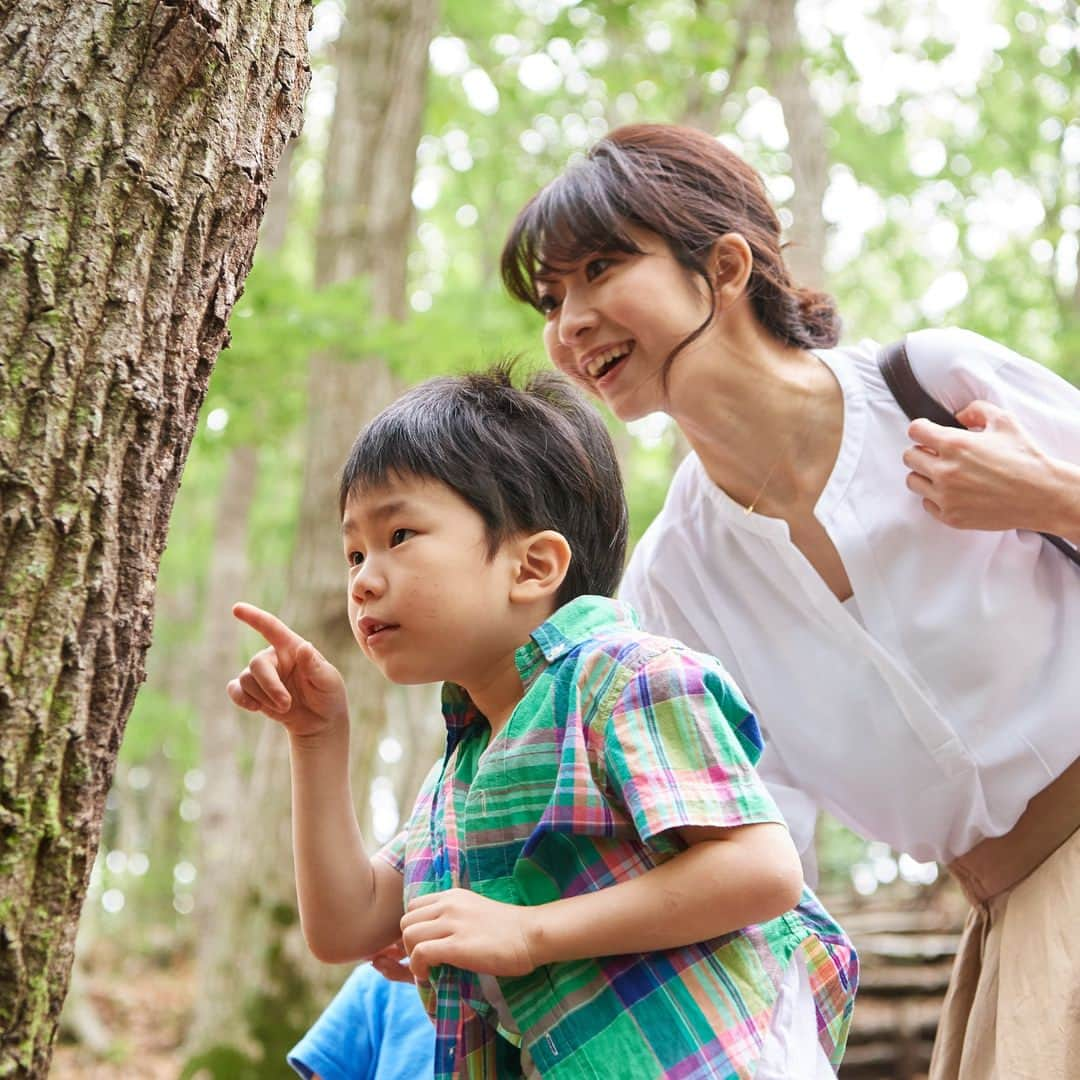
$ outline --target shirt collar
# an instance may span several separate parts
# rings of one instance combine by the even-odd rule
[[[637,615],[629,605],[606,597],[586,595],[577,597],[558,609],[530,635],[530,639],[516,650],[515,663],[526,692],[546,668],[582,643],[608,628],[636,629],[640,625]],[[460,732],[482,716],[465,690],[458,684],[446,682],[442,691],[442,711],[448,730]]]

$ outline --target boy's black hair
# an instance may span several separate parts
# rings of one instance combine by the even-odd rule
[[[372,420],[358,435],[342,473],[339,510],[342,516],[350,494],[382,486],[395,477],[409,476],[441,482],[461,496],[484,520],[490,556],[512,536],[551,528],[564,536],[573,552],[569,570],[555,598],[559,606],[582,594],[612,596],[621,576],[627,541],[627,511],[619,468],[611,438],[600,416],[561,375],[545,371],[530,374],[520,389],[513,385],[513,362],[503,362],[484,372],[433,378],[411,389]]]

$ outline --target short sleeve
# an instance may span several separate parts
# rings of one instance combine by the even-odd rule
[[[995,342],[969,331],[951,328],[920,331],[908,335],[909,353],[913,370],[928,392],[954,413],[976,399],[986,400],[1012,413],[1042,449],[1051,455],[1073,463],[1080,463],[1080,390],[1048,368]]]
[[[375,852],[373,857],[381,859],[387,863],[400,874],[404,877],[406,849],[409,828],[407,823],[394,837]]]
[[[609,712],[603,744],[605,780],[612,796],[624,806],[642,840],[650,843],[668,830],[691,826],[733,827],[766,822],[783,823],[783,818],[753,766],[762,744],[756,721],[738,690],[702,656],[673,648],[649,659],[628,681]]]
[[[405,873],[407,844],[410,831],[416,823],[426,828],[426,823],[430,815],[430,811],[435,789],[442,769],[442,762],[438,761],[430,769],[421,786],[408,820],[394,837],[374,853],[374,857],[382,859],[404,877]]]

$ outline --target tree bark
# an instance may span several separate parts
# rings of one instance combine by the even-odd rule
[[[826,226],[821,209],[828,181],[827,128],[823,114],[812,94],[809,79],[803,67],[804,54],[796,19],[796,0],[766,0],[761,16],[761,25],[768,36],[769,48],[766,64],[769,88],[781,104],[787,129],[795,190],[790,207],[794,223],[788,231],[789,244],[784,256],[797,284],[823,288]]]
[[[150,642],[154,583],[172,504],[211,369],[227,338],[226,321],[247,272],[272,174],[286,142],[297,130],[308,77],[305,36],[311,5],[303,0],[244,0],[225,6],[206,0],[150,0],[72,5],[54,0],[9,0],[0,16],[0,517],[0,1049],[0,1075],[46,1076],[71,963],[76,924],[99,839],[104,800]]]

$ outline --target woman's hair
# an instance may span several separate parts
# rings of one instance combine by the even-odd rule
[[[539,309],[537,276],[566,271],[591,252],[641,253],[628,232],[628,225],[643,228],[664,238],[678,262],[705,281],[712,303],[707,319],[674,349],[666,366],[707,328],[715,313],[715,297],[709,262],[714,243],[728,232],[743,235],[754,257],[747,292],[759,322],[780,342],[802,348],[831,347],[839,340],[840,321],[834,300],[825,293],[797,286],[790,278],[782,253],[781,227],[758,172],[713,137],[696,129],[671,125],[638,124],[618,128],[595,144],[584,159],[571,165],[527,203],[518,216],[502,252],[502,278],[511,295]]]
[[[622,573],[628,534],[628,516],[616,453],[604,421],[567,380],[551,371],[534,372],[516,387],[512,362],[506,361],[486,371],[434,378],[414,387],[374,418],[358,435],[342,473],[338,509],[343,514],[350,495],[379,488],[399,477],[430,479],[448,486],[476,511],[484,521],[490,557],[512,536],[548,529],[562,533],[572,550],[571,565],[555,599],[559,606],[582,594],[612,596]]]

